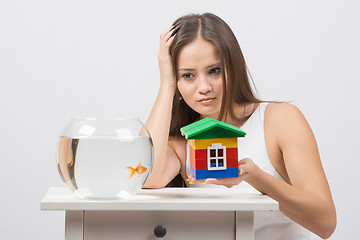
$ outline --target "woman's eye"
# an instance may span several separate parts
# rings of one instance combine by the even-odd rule
[[[220,73],[221,69],[219,68],[214,68],[210,70],[209,73],[212,74],[216,74]]]
[[[183,78],[187,80],[191,79],[195,76],[194,75],[190,73],[186,73],[182,75],[182,79]]]

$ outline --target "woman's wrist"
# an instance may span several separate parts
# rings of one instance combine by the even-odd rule
[[[165,91],[167,93],[171,93],[172,95],[175,94],[176,87],[176,83],[175,81],[173,82],[161,82],[160,87],[160,91]]]
[[[261,184],[261,182],[262,176],[264,172],[261,168],[254,164],[254,167],[252,171],[247,177],[245,180],[246,182],[252,186],[257,189]]]

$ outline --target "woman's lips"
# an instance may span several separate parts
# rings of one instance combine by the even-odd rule
[[[206,104],[210,103],[216,99],[215,97],[206,97],[208,98],[203,98],[198,101],[199,103]]]

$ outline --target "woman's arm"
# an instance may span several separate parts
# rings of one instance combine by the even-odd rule
[[[302,113],[294,106],[290,104],[270,104],[265,115],[265,130],[268,134],[276,136],[273,139],[281,152],[284,163],[290,182],[290,184],[281,181],[262,171],[258,171],[258,174],[247,181],[261,192],[268,195],[279,202],[280,210],[287,216],[306,228],[323,238],[327,238],[331,236],[336,226],[336,212],[328,183],[322,166],[318,149],[315,137],[310,127]]]
[[[169,133],[171,118],[172,103],[176,88],[176,82],[175,75],[173,72],[169,50],[174,37],[171,37],[172,32],[171,28],[160,35],[160,45],[158,57],[160,73],[160,81],[161,79],[160,88],[155,103],[145,125],[150,133],[153,142],[154,150],[154,162],[152,171],[150,176],[143,188],[160,188],[166,186],[179,171],[180,167],[180,162],[172,147],[168,144],[169,140]]]
[[[262,170],[250,159],[244,159],[239,162],[239,168],[244,173],[237,178],[229,179],[209,179],[204,181],[214,184],[220,184],[229,187],[233,186],[243,181],[247,182],[259,191],[269,196],[279,202],[280,210],[291,219],[319,236],[325,239],[330,237],[334,231],[336,226],[336,212],[329,187],[321,162],[315,138],[311,129],[303,115],[295,106],[288,104],[271,104],[266,108],[265,121],[265,131],[267,136],[271,136],[271,145],[277,147],[284,164],[288,178],[291,183],[287,183],[269,174]]]

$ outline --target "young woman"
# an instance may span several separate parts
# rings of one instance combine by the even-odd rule
[[[202,183],[221,185],[227,187],[238,187],[246,182],[254,188],[279,202],[280,212],[255,213],[255,239],[310,239],[308,230],[323,238],[327,238],[331,236],[336,226],[336,213],[331,194],[319,155],[315,138],[310,127],[301,112],[293,105],[284,103],[264,102],[256,98],[250,83],[244,58],[233,32],[223,20],[213,14],[208,13],[200,15],[189,15],[179,18],[168,30],[161,34],[158,58],[161,82],[159,92],[147,122],[146,126],[151,134],[154,146],[154,163],[152,172],[144,188],[163,188],[180,172],[183,178],[188,178],[195,183],[189,187],[206,186]],[[239,142],[239,171],[244,172],[237,178],[195,180],[189,174],[187,167],[187,159],[186,140],[180,134],[180,128],[205,117],[216,119],[237,126],[247,133],[246,137]]]

